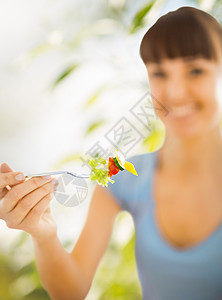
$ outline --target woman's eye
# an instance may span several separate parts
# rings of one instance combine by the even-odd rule
[[[203,73],[203,70],[200,68],[195,68],[193,69],[189,72],[193,75],[198,75]]]
[[[160,71],[155,71],[157,72],[153,72],[152,75],[155,77],[165,77],[166,75],[164,72]]]

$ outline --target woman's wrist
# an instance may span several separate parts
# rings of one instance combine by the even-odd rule
[[[42,246],[47,246],[49,244],[53,244],[54,242],[58,242],[59,240],[57,234],[58,233],[55,233],[49,236],[31,236],[33,241],[34,245],[44,247]]]

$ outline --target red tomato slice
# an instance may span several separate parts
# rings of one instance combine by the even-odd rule
[[[119,171],[119,169],[116,165],[114,159],[111,157],[109,157],[109,161],[108,165],[109,171],[109,177],[113,176],[111,175],[116,175]]]

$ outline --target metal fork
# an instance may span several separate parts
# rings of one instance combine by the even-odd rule
[[[67,171],[53,171],[51,172],[36,173],[30,174],[26,174],[25,177],[29,177],[29,178],[33,177],[48,176],[62,174],[66,174],[70,175],[74,177],[81,178],[89,178],[90,176],[90,174],[79,174]]]

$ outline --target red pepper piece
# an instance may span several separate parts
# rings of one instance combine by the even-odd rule
[[[111,157],[109,157],[109,161],[108,166],[109,170],[109,174],[108,174],[110,178],[112,175],[116,175],[119,171],[119,168],[117,167],[113,158]]]

